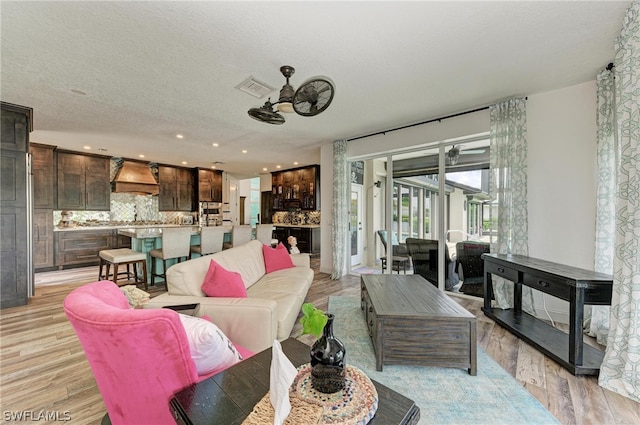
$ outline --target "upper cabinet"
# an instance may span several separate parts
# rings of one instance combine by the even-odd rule
[[[36,209],[54,209],[56,196],[54,150],[54,146],[35,144],[30,144],[30,151],[32,158],[33,207]]]
[[[305,210],[316,210],[320,208],[319,201],[320,168],[318,164],[310,166],[276,172],[272,173],[272,188],[273,210],[285,210],[293,208],[299,208]]]
[[[158,200],[159,211],[192,211],[193,202],[194,196],[193,192],[194,182],[192,170],[184,168],[159,165],[158,170],[159,197]]]
[[[58,151],[57,156],[57,173],[58,179],[57,202],[57,208],[63,210],[91,210],[106,211],[110,210],[110,175],[109,170],[110,164],[109,157],[78,154],[70,152]]]
[[[197,168],[197,186],[198,202],[222,202],[222,171]]]

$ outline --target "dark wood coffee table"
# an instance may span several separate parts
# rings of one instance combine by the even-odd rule
[[[187,424],[202,425],[207,424],[228,425],[241,424],[256,405],[268,391],[270,376],[270,367],[272,355],[271,349],[267,349],[249,358],[218,374],[178,392],[170,402],[170,408],[178,424]],[[380,425],[402,424],[411,425],[417,424],[420,417],[420,411],[413,401],[372,379],[378,393],[379,400],[377,413],[369,423]],[[294,365],[298,366],[310,362],[310,347],[290,337],[281,343],[285,353]]]
[[[409,364],[467,368],[470,375],[477,375],[477,354],[476,317],[450,298],[420,275],[361,275],[361,297],[365,318],[375,351],[377,370],[382,371],[383,364]]]

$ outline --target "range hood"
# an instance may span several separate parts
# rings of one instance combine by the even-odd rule
[[[124,160],[112,183],[113,193],[127,193],[146,194],[157,195],[159,192],[158,184],[151,172],[148,164],[143,162],[129,161]]]

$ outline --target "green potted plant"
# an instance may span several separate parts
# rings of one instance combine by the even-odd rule
[[[346,350],[343,343],[333,335],[333,322],[334,316],[316,308],[312,303],[305,303],[302,307],[303,316],[300,320],[303,330],[302,334],[312,334],[318,338],[310,350],[311,362],[311,383],[313,388],[324,393],[334,393],[344,388],[346,361],[345,363]]]

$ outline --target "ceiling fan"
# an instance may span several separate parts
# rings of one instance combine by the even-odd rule
[[[279,69],[287,81],[280,91],[278,102],[271,103],[269,98],[262,107],[256,107],[249,109],[248,114],[251,117],[259,121],[276,125],[282,125],[285,121],[284,117],[272,108],[277,105],[277,111],[285,113],[290,113],[294,112],[299,115],[308,117],[318,115],[329,107],[334,97],[335,89],[333,82],[325,77],[313,77],[304,82],[295,92],[293,88],[289,83],[289,78],[296,72],[293,67],[285,65]]]
[[[482,148],[480,149],[467,150],[463,151],[459,150],[465,145],[453,145],[451,149],[446,153],[446,158],[448,165],[456,165],[458,161],[461,154],[480,154],[485,152],[485,149]]]

